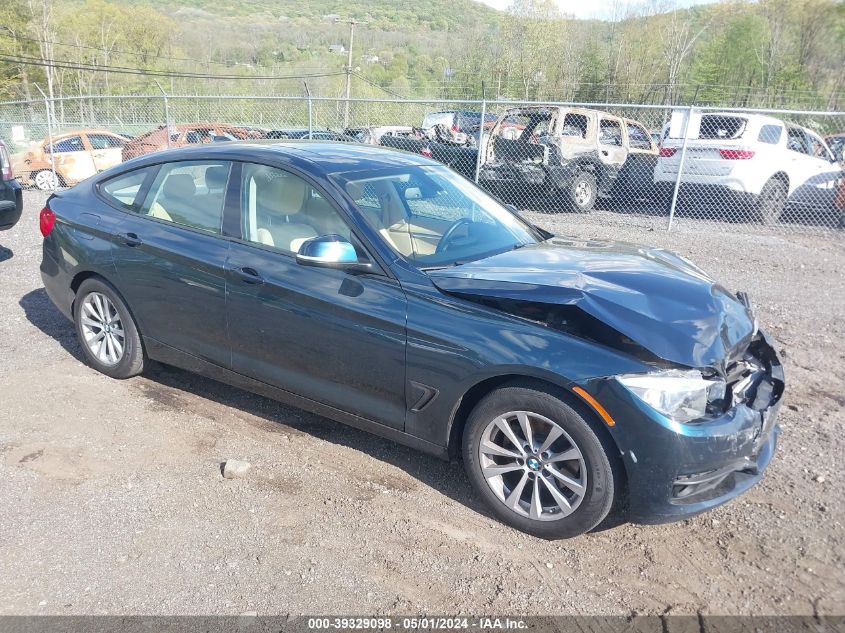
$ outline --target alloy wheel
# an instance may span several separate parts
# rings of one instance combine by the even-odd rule
[[[92,355],[105,365],[110,366],[117,365],[123,357],[126,345],[124,330],[120,315],[112,301],[104,294],[97,292],[90,292],[83,301],[80,315],[82,333],[86,344]]]
[[[484,478],[491,489],[503,504],[519,515],[541,521],[555,521],[572,514],[582,502],[587,490],[587,469],[582,452],[568,433],[558,424],[546,417],[529,411],[513,411],[497,417],[484,428],[478,448],[479,461]]]
[[[42,170],[36,174],[34,180],[37,188],[44,191],[58,189],[58,177],[52,171],[46,170]]]

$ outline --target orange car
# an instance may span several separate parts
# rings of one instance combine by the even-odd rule
[[[221,140],[241,140],[263,138],[262,134],[257,131],[221,123],[211,122],[203,122],[170,126],[162,126],[134,139],[123,148],[123,160],[170,148],[177,148],[187,145],[209,143]]]
[[[106,130],[94,129],[84,129],[54,135],[52,147],[46,138],[33,146],[27,151],[19,153],[12,157],[13,172],[21,184],[44,190],[54,189],[59,186],[71,186],[97,173],[122,162],[122,148],[129,139],[125,137]],[[51,164],[55,163],[55,175]]]

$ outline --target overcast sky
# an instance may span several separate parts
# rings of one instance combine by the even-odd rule
[[[609,19],[614,17],[614,13],[621,14],[615,17],[623,17],[628,8],[651,6],[652,2],[648,0],[554,0],[562,12],[581,18],[590,18]],[[672,6],[688,6],[716,2],[720,0],[660,0],[660,3]],[[511,4],[511,0],[478,0],[500,10],[505,9]]]

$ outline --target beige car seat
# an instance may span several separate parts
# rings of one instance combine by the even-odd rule
[[[259,177],[256,181],[257,188],[256,192],[257,210],[259,215],[256,239],[261,243],[297,253],[303,242],[318,235],[313,227],[301,221],[299,215],[303,208],[308,188],[305,182],[299,178],[291,176],[276,176],[276,172],[268,172],[266,176]]]
[[[192,176],[188,174],[170,174],[164,182],[161,192],[147,215],[165,220],[185,224],[194,224],[188,220],[193,214],[192,202],[196,192],[196,187]]]
[[[414,238],[412,226],[407,223],[406,212],[395,189],[388,182],[375,182],[371,185],[379,203],[378,209],[363,205],[358,205],[359,210],[363,213],[370,223],[395,250],[407,257],[412,257],[416,254],[425,255],[435,252],[436,245]],[[349,194],[356,202],[364,197],[363,187],[357,183],[348,183],[346,187]]]

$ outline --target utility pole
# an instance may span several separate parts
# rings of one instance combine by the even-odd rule
[[[346,72],[345,98],[344,115],[344,129],[349,126],[349,108],[351,93],[351,82],[353,70],[353,52],[354,30],[356,25],[367,23],[353,18],[344,19],[338,18],[334,22],[349,24],[350,30],[348,52]]]

